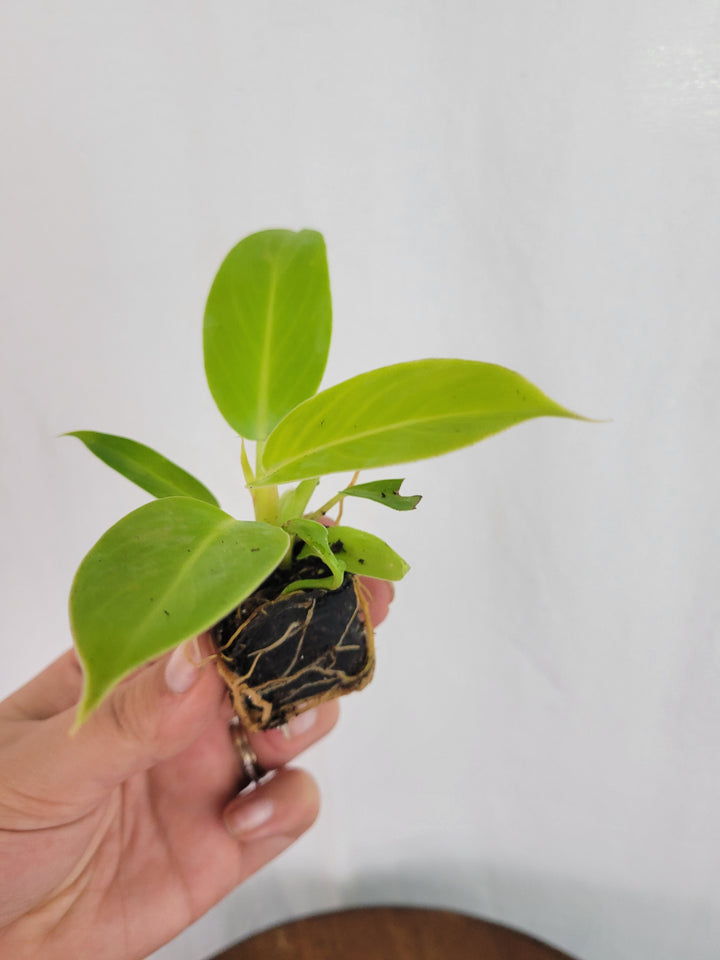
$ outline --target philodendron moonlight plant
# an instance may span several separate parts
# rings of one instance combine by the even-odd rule
[[[546,415],[582,419],[554,402],[520,375],[497,365],[462,359],[427,359],[396,364],[361,374],[318,393],[331,338],[331,303],[325,245],[319,232],[271,230],[249,236],[232,249],[222,264],[209,291],[204,321],[205,369],[210,390],[223,417],[240,437],[255,442],[254,466],[242,440],[239,461],[254,504],[255,521],[237,520],[223,512],[206,486],[149,447],[121,437],[89,431],[73,432],[96,456],[157,498],[127,515],[106,532],[81,563],[71,589],[69,618],[86,679],[77,721],[82,721],[126,674],[190,637],[211,629],[217,650],[216,663],[230,689],[237,715],[249,730],[277,726],[314,703],[366,685],[374,667],[372,629],[361,575],[399,581],[409,565],[376,535],[348,526],[322,524],[325,512],[348,497],[364,497],[398,510],[412,509],[420,498],[401,496],[399,478],[349,485],[316,510],[308,507],[320,476],[388,466],[442,454],[473,443],[527,419]]]

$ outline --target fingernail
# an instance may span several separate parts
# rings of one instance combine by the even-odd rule
[[[292,719],[281,728],[282,732],[286,739],[290,739],[302,735],[311,729],[315,724],[317,720],[318,714],[317,708],[312,708],[297,716]]]
[[[165,670],[165,681],[167,686],[172,692],[180,694],[189,690],[199,677],[199,668],[201,660],[196,638],[185,642],[175,649],[168,660]]]
[[[274,812],[274,805],[269,799],[248,799],[234,807],[225,814],[225,823],[230,833],[237,837],[241,837],[251,833],[270,820]]]

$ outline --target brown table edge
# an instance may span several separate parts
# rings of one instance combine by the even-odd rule
[[[479,922],[488,926],[511,934],[539,947],[554,951],[557,955],[556,960],[581,960],[579,958],[564,952],[562,948],[555,944],[537,937],[520,928],[492,919],[485,915],[478,915],[465,911],[442,906],[432,906],[427,904],[383,903],[367,902],[369,903],[358,903],[338,908],[293,916],[256,931],[241,940],[229,944],[220,951],[204,958],[204,960],[221,960],[225,952],[279,928],[301,922],[366,910],[395,910],[407,912],[424,911],[448,914]]]

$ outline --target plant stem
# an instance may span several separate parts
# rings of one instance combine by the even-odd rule
[[[276,485],[253,487],[251,492],[256,520],[276,524],[278,519],[278,508],[279,504],[278,489]],[[257,440],[256,445],[256,475],[261,472],[262,449],[265,441]]]
[[[273,524],[277,524],[278,514],[278,494],[277,487],[273,486],[252,488],[252,496],[254,505],[255,519],[261,521]]]

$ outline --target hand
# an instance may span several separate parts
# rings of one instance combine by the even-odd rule
[[[74,651],[69,651],[0,705],[0,955],[14,958],[139,960],[182,931],[245,879],[284,850],[312,824],[318,812],[318,789],[308,773],[284,765],[329,731],[338,719],[337,701],[327,702],[289,722],[287,730],[269,730],[248,737],[264,769],[278,772],[251,791],[235,796],[241,771],[227,728],[232,714],[225,688],[211,663],[203,662],[210,650],[208,637],[199,638],[192,663],[189,644],[145,667],[117,687],[75,735],[70,733],[83,678]],[[367,580],[373,598],[370,609],[375,625],[385,617],[392,594],[390,584]]]

